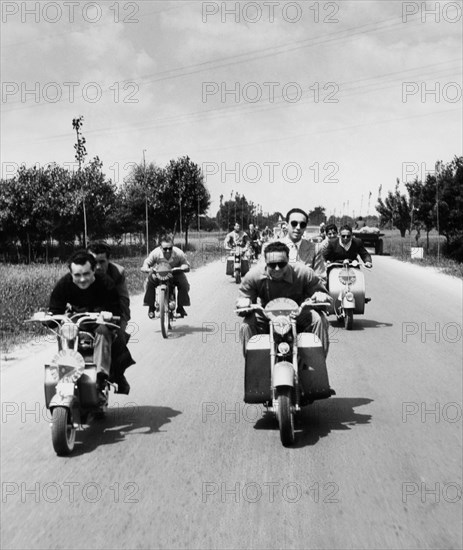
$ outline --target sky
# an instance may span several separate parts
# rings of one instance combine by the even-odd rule
[[[425,178],[439,160],[447,162],[462,154],[462,3],[347,0],[322,2],[310,1],[209,2],[180,0],[25,2],[1,0],[1,156],[2,178],[11,177],[19,165],[44,165],[53,162],[71,167],[75,160],[72,118],[84,116],[82,132],[86,139],[87,161],[98,155],[107,176],[120,186],[133,163],[151,162],[164,167],[170,160],[186,155],[202,168],[212,201],[209,215],[216,215],[221,195],[225,201],[238,192],[267,212],[324,206],[328,215],[372,215],[380,189],[382,197],[400,181],[400,190],[405,192],[404,182]]]

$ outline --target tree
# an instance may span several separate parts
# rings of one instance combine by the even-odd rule
[[[425,184],[416,178],[413,182],[405,184],[409,195],[410,212],[411,220],[411,224],[417,231],[418,237],[422,227],[426,232],[426,250],[429,251],[429,233],[435,227],[436,219],[435,213],[436,183],[436,177],[428,173]]]
[[[162,213],[162,217],[165,222],[174,233],[177,229],[185,233],[185,247],[188,243],[188,232],[193,220],[199,215],[205,214],[210,204],[210,195],[204,184],[204,177],[199,166],[192,161],[186,156],[175,160],[171,160],[165,169],[165,178],[158,192],[158,198]]]
[[[311,225],[320,225],[321,223],[326,221],[325,207],[321,206],[317,206],[312,210],[308,213],[308,223]]]
[[[82,178],[82,173],[81,169],[86,155],[87,154],[85,145],[86,141],[84,136],[83,138],[80,130],[83,124],[84,117],[81,116],[72,120],[72,128],[76,131],[77,141],[74,147],[76,152],[75,157],[78,164],[78,174],[76,180],[77,185],[82,189],[82,203],[84,227],[84,247],[87,247],[87,228],[86,207],[85,200],[84,181]]]
[[[394,193],[390,191],[384,201],[379,197],[376,209],[380,215],[380,226],[384,227],[388,222],[399,230],[402,238],[404,238],[407,230],[410,230],[411,217],[410,212],[410,206],[406,196],[399,192],[399,182],[398,178]]]

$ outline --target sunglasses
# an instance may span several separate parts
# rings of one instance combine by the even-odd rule
[[[307,222],[303,222],[291,221],[290,223],[293,228],[296,228],[298,225],[302,228],[300,229],[305,229],[307,226]]]
[[[341,238],[343,239],[347,239],[351,238],[351,237],[350,233],[349,235],[345,235],[341,234]]]
[[[173,249],[173,247],[162,247],[164,251],[169,251]]]
[[[287,262],[271,262],[267,263],[267,266],[272,269],[276,269],[277,265],[280,269],[282,269],[289,263]]]

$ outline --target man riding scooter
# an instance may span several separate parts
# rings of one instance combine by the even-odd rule
[[[332,239],[322,251],[325,261],[330,262],[341,262],[346,259],[351,261],[356,260],[359,255],[366,266],[364,267],[371,268],[372,266],[372,260],[370,255],[365,248],[361,240],[353,236],[351,226],[346,224],[340,228],[340,232],[339,239]]]
[[[321,302],[331,302],[330,298],[325,287],[313,270],[300,262],[292,264],[289,261],[289,250],[286,244],[279,241],[275,241],[268,244],[264,252],[265,260],[264,264],[259,263],[246,274],[239,289],[240,293],[237,303],[237,308],[244,308],[256,303],[258,299],[263,307],[271,300],[282,297],[290,298],[300,305],[309,298]],[[317,335],[322,345],[325,356],[327,356],[329,347],[328,322],[324,313],[311,310],[304,310],[297,320],[298,332],[312,332]],[[254,334],[268,333],[268,321],[258,312],[253,312],[245,317],[240,331],[244,355],[249,340]]]
[[[187,314],[184,308],[190,305],[189,291],[190,287],[185,273],[190,272],[190,265],[183,251],[179,248],[174,246],[172,237],[168,236],[162,236],[160,246],[154,249],[145,260],[141,269],[142,272],[148,273],[160,262],[168,262],[172,268],[177,268],[173,272],[173,280],[178,289],[177,310],[177,317],[184,318]],[[144,305],[149,306],[148,315],[151,320],[155,317],[155,300],[156,288],[160,281],[149,276],[147,283],[144,299]]]

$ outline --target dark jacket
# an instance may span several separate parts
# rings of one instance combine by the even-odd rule
[[[73,305],[73,309],[79,312],[90,311],[88,312],[111,311],[114,315],[121,316],[121,311],[118,293],[112,280],[105,275],[99,274],[95,274],[95,281],[85,290],[80,289],[73,281],[70,272],[59,280],[52,291],[49,304],[49,311],[54,314],[64,314],[67,304]]]
[[[353,236],[349,250],[345,250],[340,244],[339,239],[333,242],[331,242],[324,248],[322,253],[325,260],[332,262],[341,261],[345,259],[356,260],[359,255],[364,263],[372,261],[371,257],[363,245],[362,240]]]

